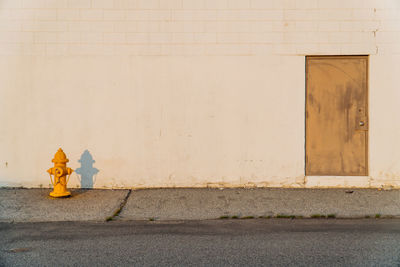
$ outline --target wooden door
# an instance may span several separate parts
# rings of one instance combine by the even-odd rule
[[[353,176],[361,176],[368,175],[368,96],[367,92],[368,56],[311,56],[306,58],[306,175]]]

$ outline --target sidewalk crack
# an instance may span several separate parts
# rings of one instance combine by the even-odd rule
[[[117,210],[115,210],[113,214],[105,219],[105,221],[111,221],[116,219],[116,217],[118,217],[121,212],[126,204],[132,191],[133,190],[129,189],[128,192],[123,200]]]

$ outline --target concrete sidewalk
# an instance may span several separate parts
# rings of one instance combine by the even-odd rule
[[[64,199],[53,199],[47,196],[51,189],[23,189],[1,188],[0,193],[0,221],[13,222],[52,221],[103,221],[107,219],[122,220],[191,220],[216,219],[228,217],[274,217],[279,215],[311,217],[315,215],[334,216],[338,218],[363,218],[367,216],[374,217],[378,214],[383,217],[388,216],[400,217],[400,190],[381,191],[374,189],[289,189],[273,188],[239,189],[166,189],[124,190],[97,190],[71,189],[72,197]]]
[[[61,198],[57,199],[49,197],[49,193],[52,189],[12,189],[4,188],[0,190],[0,221],[17,222],[68,221],[103,221],[117,210],[127,194],[130,190],[95,190],[71,189],[72,196],[69,198]]]

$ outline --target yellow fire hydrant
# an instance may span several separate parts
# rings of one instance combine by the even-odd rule
[[[55,197],[66,197],[72,195],[67,189],[67,185],[69,178],[73,171],[72,169],[66,166],[66,163],[70,161],[67,159],[66,155],[60,147],[52,160],[55,166],[46,171],[50,174],[50,178],[52,183],[54,187],[53,191],[50,194],[50,196]],[[55,178],[53,180],[52,174]]]

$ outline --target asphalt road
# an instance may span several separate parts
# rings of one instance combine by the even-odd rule
[[[141,221],[116,221],[100,223],[78,222],[24,223],[0,223],[0,266],[184,266],[194,265],[229,266],[250,265],[281,266],[400,266],[400,220],[392,219],[365,219],[361,220],[311,219],[251,219],[247,220],[177,221]]]

